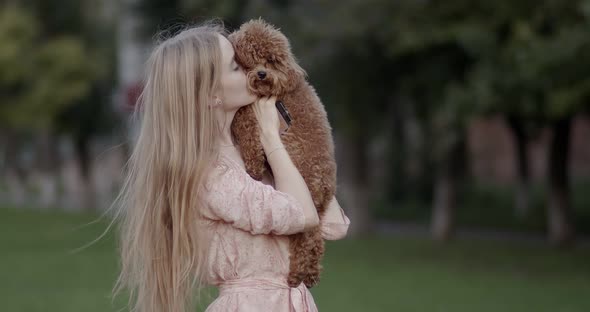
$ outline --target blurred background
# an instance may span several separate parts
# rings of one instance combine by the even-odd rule
[[[294,52],[326,106],[336,142],[339,180],[338,198],[352,222],[347,239],[328,243],[321,284],[311,290],[321,311],[528,311],[577,312],[590,311],[590,41],[590,1],[586,0],[362,0],[321,1],[303,0],[0,0],[0,311],[116,311],[125,307],[126,298],[110,299],[110,291],[117,274],[116,247],[112,230],[87,248],[79,249],[99,237],[108,225],[109,215],[102,216],[120,188],[122,170],[133,144],[134,126],[129,119],[139,92],[143,66],[157,31],[168,29],[171,35],[187,24],[219,17],[231,31],[248,19],[262,17],[280,28],[290,39]],[[203,300],[200,310],[215,296],[214,290]]]

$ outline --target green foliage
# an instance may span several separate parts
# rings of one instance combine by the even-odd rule
[[[85,7],[94,0],[61,0],[57,1],[47,0],[20,0],[19,3],[25,9],[32,14],[42,28],[40,29],[45,36],[52,37],[62,35],[77,36],[81,36],[85,30],[85,27],[81,27],[88,16],[84,14]],[[98,26],[94,25],[95,29]],[[96,14],[96,12],[91,13]]]
[[[495,112],[517,117],[541,125],[546,122],[574,115],[588,107],[588,96],[590,91],[587,79],[590,68],[590,64],[584,56],[588,54],[590,46],[590,32],[588,16],[583,9],[589,1],[543,1],[537,2],[523,15],[506,15],[501,17],[502,23],[486,30],[486,36],[494,39],[495,44],[485,53],[481,55],[472,73],[469,84],[472,91],[474,101],[478,101],[482,112]]]
[[[91,59],[78,40],[73,38],[62,38],[50,41],[38,51],[36,68],[44,74],[36,76],[33,89],[27,95],[23,108],[17,111],[24,121],[34,116],[36,125],[49,126],[55,115],[65,108],[88,95],[90,90],[91,84],[96,77],[97,71],[89,60]]]
[[[590,45],[589,0],[567,1],[512,1],[506,0],[492,1],[442,0],[420,1],[372,1],[343,1],[335,8],[326,0],[307,4],[309,13],[302,17],[301,32],[294,32],[295,42],[315,31],[316,45],[324,47],[331,46],[330,50],[314,60],[315,64],[339,62],[330,68],[344,67],[338,74],[337,86],[322,93],[331,98],[333,93],[374,93],[386,88],[389,93],[400,93],[410,98],[424,121],[440,120],[459,131],[474,114],[487,113],[499,113],[516,116],[541,123],[575,114],[588,108],[590,62],[586,56]],[[348,111],[358,119],[357,102],[348,95],[334,95],[338,100],[336,111]],[[358,63],[364,63],[365,68],[388,68],[392,71],[374,71],[373,75],[378,76],[367,89],[364,85],[365,79],[358,79]],[[318,70],[313,72],[320,81],[333,79],[332,71]],[[369,103],[378,113],[369,117],[376,124],[384,116],[376,103]],[[366,53],[366,49],[383,49],[382,53]]]
[[[237,28],[245,19],[244,10],[253,1],[219,0],[144,0],[139,2],[131,9],[140,14],[144,20],[140,33],[143,37],[150,38],[155,32],[165,31],[170,37],[182,29],[188,24],[199,23],[212,18],[220,18],[225,24],[231,28]]]
[[[94,57],[85,48],[79,39],[72,37],[59,37],[48,40],[41,40],[39,26],[31,15],[20,9],[12,7],[2,10],[0,19],[0,90],[2,90],[0,100],[0,120],[4,126],[22,129],[41,129],[53,126],[56,115],[69,106],[73,105],[88,95],[92,84],[100,75],[100,70],[93,61]]]
[[[6,8],[0,12],[0,120],[4,123],[8,122],[5,117],[5,111],[17,106],[23,93],[30,84],[30,74],[33,68],[32,63],[24,60],[31,59],[31,55],[34,48],[33,40],[37,35],[37,26],[33,18],[23,12],[14,8]]]

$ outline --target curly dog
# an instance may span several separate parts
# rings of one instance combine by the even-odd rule
[[[281,138],[292,160],[304,179],[309,189],[318,213],[321,219],[336,190],[336,165],[332,132],[325,109],[315,90],[306,80],[306,73],[297,63],[292,53],[288,39],[279,30],[260,19],[247,22],[227,37],[234,47],[237,61],[246,71],[249,91],[259,96],[273,95],[282,101],[293,118],[292,125],[287,132],[282,134]],[[290,242],[290,270],[287,283],[292,287],[296,287],[302,282],[309,288],[317,285],[322,267],[320,263],[324,253],[324,244],[319,227],[309,231],[289,236]],[[266,171],[270,171],[259,136],[259,129],[251,104],[238,110],[231,126],[232,133],[240,147],[247,171],[254,179],[261,180]]]

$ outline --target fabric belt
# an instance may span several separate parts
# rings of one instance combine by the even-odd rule
[[[310,311],[307,295],[307,289],[304,283],[301,283],[297,288],[291,288],[286,282],[277,279],[257,278],[244,278],[240,279],[228,280],[219,285],[219,296],[232,293],[237,293],[254,290],[273,290],[282,289],[289,290],[290,301],[292,309],[292,311],[299,312],[303,312]]]

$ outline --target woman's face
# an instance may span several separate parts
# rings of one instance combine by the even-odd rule
[[[253,103],[257,97],[249,92],[247,86],[247,79],[245,74],[241,67],[236,62],[234,58],[234,49],[228,39],[221,35],[219,35],[220,45],[222,56],[221,83],[221,94],[217,95],[221,99],[223,109],[227,111],[232,110],[236,110],[241,107]]]

